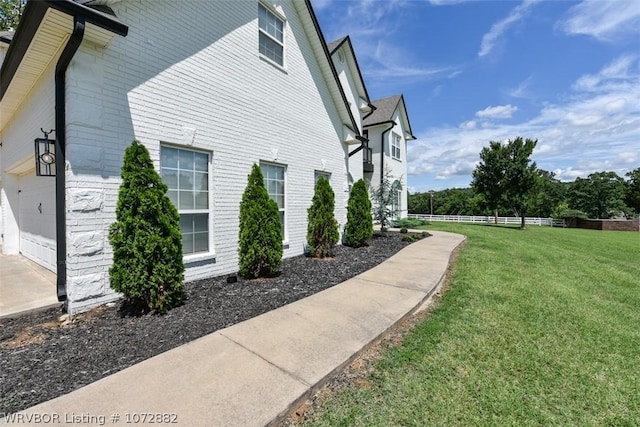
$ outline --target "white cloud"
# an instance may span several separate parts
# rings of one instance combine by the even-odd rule
[[[633,73],[632,68],[637,61],[638,55],[623,55],[604,68],[597,75],[589,74],[580,77],[574,84],[572,88],[577,91],[606,91],[611,89],[613,85],[625,84]]]
[[[477,117],[491,119],[502,119],[511,118],[514,112],[518,111],[518,108],[509,104],[507,105],[497,106],[493,107],[491,106],[484,109],[476,112],[475,114]]]
[[[610,41],[623,37],[640,33],[640,3],[636,0],[620,0],[616,1],[594,0],[585,0],[569,10],[567,19],[557,23],[565,32],[572,35],[582,34],[591,36],[599,40]]]
[[[530,75],[528,78],[523,81],[517,86],[511,89],[507,92],[509,96],[516,98],[525,98],[529,97],[528,89],[531,84],[534,75]]]
[[[451,165],[444,168],[440,170],[438,175],[436,175],[436,179],[441,180],[445,180],[455,176],[463,176],[472,174],[476,167],[477,161],[472,161],[460,160],[455,162]]]
[[[480,50],[477,55],[481,57],[488,55],[494,48],[496,44],[506,31],[513,25],[524,18],[529,9],[536,3],[537,3],[541,0],[524,0],[520,5],[513,9],[507,17],[493,24],[489,32],[484,35],[481,44]]]
[[[416,175],[427,173],[441,181],[443,188],[470,185],[472,165],[479,161],[479,151],[491,141],[503,141],[517,137],[537,139],[538,143],[532,157],[541,168],[557,172],[560,179],[570,180],[603,170],[615,171],[621,176],[629,170],[639,166],[640,155],[640,62],[637,56],[623,55],[601,69],[598,73],[582,77],[575,82],[571,91],[564,95],[561,102],[548,103],[533,117],[520,123],[502,124],[471,119],[457,126],[445,126],[417,132],[418,139],[409,145],[409,174]],[[506,114],[515,106],[505,105],[485,109],[475,114]],[[577,83],[589,77],[592,83],[586,86]]]
[[[459,127],[463,129],[468,129],[466,130],[475,129],[477,126],[477,122],[474,120],[468,120],[470,121],[463,122]]]

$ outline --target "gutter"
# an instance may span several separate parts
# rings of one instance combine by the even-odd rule
[[[365,147],[365,145],[369,140],[363,136],[356,136],[356,140],[357,138],[361,143],[359,147],[348,153],[348,157],[351,157],[360,151]]]
[[[393,121],[389,121],[387,122],[383,122],[378,124],[389,123],[392,125],[381,133],[381,147],[380,170],[380,185],[382,185],[384,176],[384,152],[385,144],[384,146],[385,138],[385,134],[395,127],[397,122]]]
[[[66,184],[65,176],[66,168],[66,115],[65,78],[67,69],[73,57],[81,45],[85,30],[85,17],[74,16],[74,26],[73,31],[56,65],[55,74],[55,117],[56,139],[55,145],[56,161],[56,236],[57,280],[56,284],[58,301],[62,302],[67,300],[66,287],[66,279],[67,275],[66,268],[67,243],[66,230],[66,194],[65,190]]]

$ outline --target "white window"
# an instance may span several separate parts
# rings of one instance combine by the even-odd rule
[[[283,34],[284,30],[284,21],[262,4],[259,2],[259,53],[282,67],[284,64],[284,38]]]
[[[393,158],[400,160],[401,158],[401,138],[398,134],[392,133],[391,154]]]
[[[319,171],[316,170],[314,173],[314,184],[315,182],[316,184],[320,177],[326,178],[325,179],[330,182],[331,176],[331,175],[329,172]]]
[[[400,219],[401,209],[402,185],[399,180],[395,180],[392,185],[391,189],[392,195],[391,193],[392,203],[392,212],[394,219]]]
[[[283,166],[261,162],[260,165],[263,175],[265,187],[266,187],[270,197],[276,202],[279,209],[283,240],[285,239],[285,167]]]
[[[183,255],[198,253],[209,252],[210,244],[209,220],[210,216],[209,185],[209,154],[204,152],[166,146],[161,146],[161,158],[160,163],[162,180],[168,187],[168,196],[177,208],[180,215],[180,224],[183,240]]]

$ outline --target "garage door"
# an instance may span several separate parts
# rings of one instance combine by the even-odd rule
[[[20,251],[22,255],[50,270],[56,272],[56,251],[55,230],[56,226],[55,215],[55,178],[49,177],[40,177],[35,175],[35,170],[19,177],[19,214],[18,223],[20,231]]]

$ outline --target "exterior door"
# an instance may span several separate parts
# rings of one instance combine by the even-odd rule
[[[19,208],[18,223],[20,235],[20,253],[27,258],[52,271],[56,272],[56,242],[55,238],[56,228],[55,205],[55,178],[36,176],[35,169],[18,177],[19,195]]]

